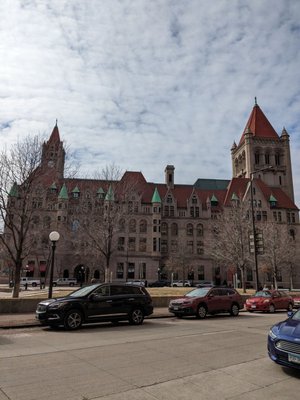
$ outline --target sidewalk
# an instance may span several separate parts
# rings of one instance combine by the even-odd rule
[[[35,313],[14,313],[16,314],[10,313],[12,314],[0,314],[0,329],[20,328],[24,327],[28,327],[41,326],[41,325],[35,318]],[[154,309],[153,314],[145,318],[163,318],[172,317],[172,314],[168,312],[167,308],[158,307]]]

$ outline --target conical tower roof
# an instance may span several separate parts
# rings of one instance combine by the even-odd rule
[[[239,144],[241,144],[244,140],[244,136],[250,131],[254,137],[274,139],[279,139],[278,135],[257,103],[255,98],[255,104],[250,115],[242,135]]]
[[[161,199],[159,193],[157,189],[157,187],[156,187],[153,194],[151,202],[154,203],[161,203]]]

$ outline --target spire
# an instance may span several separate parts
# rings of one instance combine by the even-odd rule
[[[65,184],[65,182],[62,187],[58,196],[59,199],[67,200],[68,199],[68,195],[67,188]]]
[[[107,193],[105,197],[105,201],[114,201],[114,193],[112,188],[111,185],[110,185]]]
[[[56,125],[54,127],[50,137],[48,143],[54,143],[52,142],[59,143],[60,141],[60,137],[59,130],[57,124],[57,118],[56,121]]]
[[[154,203],[161,203],[161,199],[159,193],[157,189],[157,188],[156,186],[152,197],[152,198],[151,202]]]

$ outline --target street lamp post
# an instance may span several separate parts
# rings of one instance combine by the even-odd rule
[[[161,270],[159,267],[157,271],[158,277],[158,281],[160,281],[160,274]]]
[[[251,172],[250,173],[250,193],[251,209],[252,221],[253,241],[254,244],[253,249],[254,254],[255,268],[256,289],[258,292],[259,288],[259,284],[258,263],[257,254],[256,235],[255,218],[253,200],[253,177],[255,174],[263,171],[272,169],[272,166],[270,166]]]
[[[60,236],[58,232],[54,231],[52,231],[49,235],[49,240],[51,241],[52,245],[52,254],[50,272],[50,277],[49,288],[48,297],[49,299],[52,298],[53,277],[54,263],[54,258],[56,246],[56,242],[59,240]]]

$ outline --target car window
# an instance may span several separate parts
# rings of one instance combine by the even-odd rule
[[[265,291],[259,291],[255,293],[254,297],[271,297],[271,293],[269,291],[263,290]]]
[[[210,293],[210,294],[214,296],[218,296],[222,294],[219,290],[220,289],[212,289]]]
[[[296,311],[291,318],[293,320],[300,321],[300,309]]]
[[[91,285],[84,287],[81,288],[69,294],[69,297],[82,297],[86,296],[95,290],[98,286],[98,284],[94,284],[96,285]]]
[[[111,288],[111,295],[120,295],[124,294],[124,288],[120,286],[118,286],[112,285]]]
[[[206,296],[210,289],[209,287],[203,287],[205,288],[200,288],[194,289],[186,294],[185,296],[188,297],[202,297]]]
[[[107,286],[101,286],[96,290],[95,290],[94,294],[95,293],[101,296],[109,296],[110,294],[110,288],[107,284]]]

